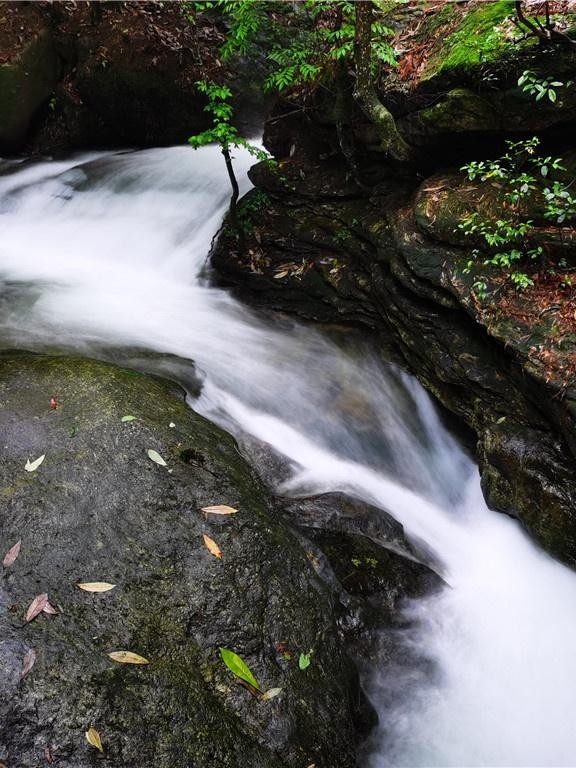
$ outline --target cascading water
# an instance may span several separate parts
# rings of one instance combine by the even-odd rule
[[[488,511],[481,496],[477,471],[443,427],[424,391],[405,374],[380,362],[368,347],[336,344],[317,330],[244,308],[223,291],[208,286],[203,276],[206,253],[228,202],[228,183],[218,149],[171,148],[133,153],[91,154],[61,162],[5,163],[0,169],[0,343],[5,346],[56,351],[76,350],[94,356],[128,360],[143,349],[162,354],[165,368],[185,382],[197,370],[204,377],[202,393],[193,406],[237,435],[250,434],[284,456],[292,474],[279,490],[293,494],[341,490],[387,510],[403,524],[408,535],[426,543],[442,565],[447,587],[437,595],[407,605],[408,627],[401,640],[433,665],[433,676],[400,667],[373,674],[367,686],[383,722],[366,766],[576,766],[576,613],[576,576],[538,550],[512,520]],[[246,168],[250,159],[239,156],[237,163]]]

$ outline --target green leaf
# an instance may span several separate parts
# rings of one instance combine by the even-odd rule
[[[126,415],[121,418],[121,422],[130,422],[137,419],[138,418],[132,415]]]
[[[300,670],[305,670],[310,666],[311,660],[311,655],[309,652],[308,654],[300,653],[298,663]]]
[[[221,647],[220,650],[221,657],[228,668],[234,675],[248,683],[258,690],[260,690],[260,687],[249,667],[243,659],[231,650]]]

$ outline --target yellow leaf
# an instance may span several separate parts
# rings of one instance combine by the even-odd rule
[[[222,558],[222,553],[219,547],[214,540],[205,534],[203,534],[203,538],[205,546],[214,557],[218,558]]]
[[[151,663],[147,659],[135,653],[128,651],[116,651],[108,654],[111,659],[115,661],[121,663],[142,665]]]
[[[90,592],[97,593],[101,593],[109,591],[117,586],[111,583],[103,582],[87,582],[85,583],[78,583],[77,587],[85,591]]]
[[[89,744],[93,746],[101,752],[103,753],[104,751],[102,744],[100,735],[98,731],[94,727],[90,727],[85,733],[85,737]]]
[[[26,462],[25,470],[29,472],[33,472],[41,465],[45,458],[45,455],[41,455],[39,458],[32,462],[28,458]]]
[[[225,515],[235,514],[238,510],[232,507],[225,505],[216,505],[214,506],[208,506],[200,509],[205,513],[208,514]]]

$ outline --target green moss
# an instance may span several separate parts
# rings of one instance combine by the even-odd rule
[[[481,3],[464,15],[455,30],[448,34],[440,48],[432,55],[428,63],[423,79],[428,79],[441,73],[446,73],[456,69],[465,71],[478,65],[496,61],[510,49],[510,42],[506,34],[508,25],[505,21],[515,13],[513,0],[497,0],[493,2]],[[445,20],[451,23],[454,13],[450,14],[445,11]],[[436,34],[440,32],[438,25],[436,25]]]

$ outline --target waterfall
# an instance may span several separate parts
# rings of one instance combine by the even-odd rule
[[[539,550],[513,520],[488,510],[482,498],[477,469],[442,424],[429,397],[411,376],[382,361],[373,348],[353,335],[340,341],[327,333],[279,316],[250,310],[210,283],[206,254],[229,201],[228,179],[218,148],[175,147],[134,152],[90,153],[58,161],[3,162],[0,166],[0,340],[2,346],[62,353],[69,351],[129,363],[133,358],[186,383],[202,377],[202,392],[190,405],[237,436],[251,435],[284,458],[290,474],[276,490],[293,495],[340,490],[389,512],[403,525],[408,536],[426,543],[441,564],[446,587],[438,594],[406,604],[399,643],[429,663],[432,674],[399,665],[373,670],[366,686],[382,720],[364,768],[396,766],[576,766],[576,611],[576,576]],[[236,163],[243,176],[251,160],[239,152]]]

